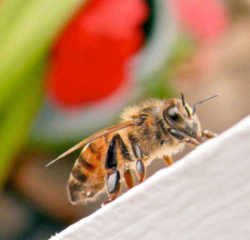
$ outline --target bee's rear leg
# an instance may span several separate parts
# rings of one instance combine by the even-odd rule
[[[117,149],[119,142],[120,135],[116,134],[117,135],[113,136],[108,149],[105,162],[106,174],[106,187],[109,198],[108,200],[103,203],[106,204],[112,201],[116,198],[117,198],[120,193],[121,189],[121,185],[120,181],[121,177],[120,173],[118,170],[118,166]]]
[[[134,186],[135,186],[136,183],[135,182],[134,176],[131,169],[126,169],[124,173],[124,177],[126,186],[129,190],[130,189]]]
[[[114,172],[107,174],[107,176],[106,187],[109,199],[107,200],[103,203],[104,205],[116,199],[119,195],[121,191],[120,173],[118,170],[115,170]]]
[[[203,130],[202,132],[202,136],[208,139],[212,138],[217,136],[217,134],[209,130]]]
[[[168,166],[172,165],[174,163],[171,157],[167,155],[164,155],[163,158],[165,161],[165,162],[167,165]]]
[[[145,165],[143,161],[144,160],[139,159],[138,161],[137,159],[136,166],[136,174],[138,178],[138,183],[139,183],[143,182],[146,176],[146,172]]]

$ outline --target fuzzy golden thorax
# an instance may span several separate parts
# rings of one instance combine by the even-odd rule
[[[143,123],[138,126],[126,129],[126,134],[137,141],[144,153],[153,157],[161,157],[162,153],[167,153],[170,155],[179,151],[183,148],[184,144],[183,139],[187,137],[199,141],[201,137],[201,129],[200,122],[196,114],[192,114],[192,108],[186,103],[184,103],[179,99],[156,100],[152,99],[139,105],[126,109],[122,115],[123,121],[141,119]]]

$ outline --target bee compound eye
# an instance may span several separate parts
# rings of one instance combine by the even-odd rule
[[[174,122],[176,122],[180,120],[180,115],[179,117],[178,109],[176,107],[172,107],[168,109],[167,112],[168,118],[169,118]]]
[[[175,125],[175,124],[180,122],[182,119],[182,118],[178,109],[175,105],[174,107],[171,107],[163,111],[163,117],[166,122],[170,125]]]
[[[115,171],[115,172],[110,174],[109,176],[108,174],[107,185],[108,191],[109,193],[113,193],[117,191],[119,189],[120,181],[120,175],[119,171]]]

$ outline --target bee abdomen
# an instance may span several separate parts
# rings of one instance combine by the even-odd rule
[[[89,171],[94,171],[95,169],[95,167],[92,163],[88,162],[88,161],[83,154],[80,154],[78,161],[80,165],[84,168]]]
[[[100,173],[100,169],[96,168],[95,168],[94,172],[90,171],[86,168],[81,166],[80,163],[79,159],[78,159],[75,164],[73,168],[69,179],[67,188],[68,194],[69,199],[72,204],[76,204],[92,198],[99,192],[103,189],[104,185],[104,178],[102,174]]]
[[[72,172],[72,176],[78,181],[82,183],[86,182],[88,178],[86,174],[84,172],[79,166],[79,164],[77,164],[77,165],[73,167]]]
[[[69,201],[73,204],[77,203],[81,198],[81,197],[85,197],[84,185],[81,184],[83,183],[78,182],[74,177],[70,177],[67,188],[68,197]]]
[[[76,161],[74,165],[69,179],[67,188],[69,201],[73,204],[76,204],[92,198],[104,188],[104,175],[102,166],[101,161],[102,152],[103,148],[101,146],[98,150],[95,146],[88,145],[81,153],[79,157]]]

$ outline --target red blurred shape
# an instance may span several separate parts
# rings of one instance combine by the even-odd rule
[[[62,33],[56,43],[52,53],[51,62],[48,73],[47,82],[48,91],[53,100],[63,106],[70,107],[75,105],[87,103],[104,99],[128,80],[126,75],[126,64],[129,59],[143,44],[144,36],[141,26],[146,19],[148,11],[146,3],[142,0],[138,1],[132,0],[91,0],[75,17]]]
[[[225,4],[221,3],[224,1],[216,0],[171,0],[175,6],[180,21],[189,32],[191,32],[196,39],[202,42],[208,42],[214,39],[224,32],[228,24],[228,19]]]

